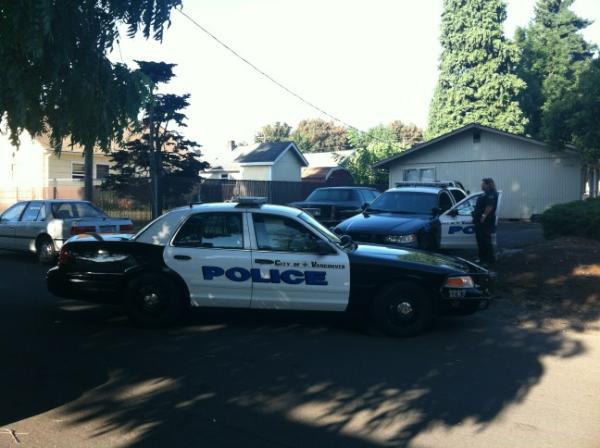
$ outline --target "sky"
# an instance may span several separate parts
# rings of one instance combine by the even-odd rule
[[[330,114],[361,130],[397,119],[426,127],[428,108],[437,78],[439,51],[439,31],[443,0],[185,0],[183,10],[237,52],[280,82]],[[255,134],[264,124],[280,121],[295,126],[301,119],[317,117],[329,119],[292,96],[247,66],[177,12],[173,12],[171,27],[166,30],[162,44],[139,37],[132,39],[123,37],[111,58],[134,66],[134,60],[160,60],[176,64],[176,78],[162,91],[191,94],[186,135],[202,144],[202,150],[208,158],[224,150],[228,140],[252,142]],[[532,17],[535,0],[508,0],[508,18],[505,24],[506,35],[512,37],[517,26],[525,26]],[[600,45],[600,0],[576,0],[572,8],[582,17],[596,21],[583,32],[587,39]]]

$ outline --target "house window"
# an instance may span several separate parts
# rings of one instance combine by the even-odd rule
[[[412,182],[418,182],[419,180],[419,171],[416,169],[405,169],[404,172],[403,180],[405,181]]]
[[[72,168],[72,179],[84,179],[85,175],[85,168],[84,163],[77,162],[73,162],[71,166]]]
[[[96,167],[96,178],[99,179],[103,179],[107,177],[108,177],[109,173],[110,166],[105,164],[97,164]]]
[[[228,174],[224,173],[226,174],[221,174],[220,177],[222,179],[228,179]]]
[[[480,131],[475,130],[473,134],[473,143],[479,143],[481,139],[481,135]]]
[[[405,169],[403,173],[403,180],[407,182],[431,182],[435,181],[435,168],[431,167],[426,168],[415,169]]]

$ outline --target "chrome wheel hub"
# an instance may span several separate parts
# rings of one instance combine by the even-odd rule
[[[408,302],[405,301],[400,303],[396,306],[396,310],[400,315],[404,316],[408,316],[412,314],[414,310],[412,305]]]
[[[157,293],[152,292],[145,295],[143,297],[144,304],[148,307],[153,307],[157,306],[160,300],[160,298]]]

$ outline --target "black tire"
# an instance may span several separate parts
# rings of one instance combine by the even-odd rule
[[[57,254],[53,240],[48,236],[43,236],[38,238],[36,242],[36,254],[39,262],[44,265],[51,265],[55,263]]]
[[[376,297],[372,300],[370,310],[370,323],[373,328],[387,336],[400,337],[412,336],[421,333],[431,325],[433,314],[433,308],[430,296],[425,289],[411,282],[397,282],[384,287]]]
[[[144,274],[134,279],[129,283],[127,293],[125,299],[125,306],[128,316],[132,322],[139,326],[151,328],[157,328],[169,326],[175,324],[180,318],[185,307],[184,296],[181,290],[172,280],[165,276],[160,274]]]

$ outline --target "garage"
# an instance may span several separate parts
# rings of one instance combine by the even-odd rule
[[[591,187],[586,180],[599,178],[589,175],[589,171],[573,147],[558,151],[550,149],[544,142],[477,124],[471,124],[418,145],[375,164],[374,167],[389,170],[389,187],[394,187],[400,182],[414,182],[459,180],[470,192],[479,191],[482,177],[491,177],[495,179],[498,189],[503,191],[503,201],[499,216],[503,219],[530,219],[555,204],[581,199],[586,191],[593,191],[592,195],[598,194],[597,180],[593,180]]]

